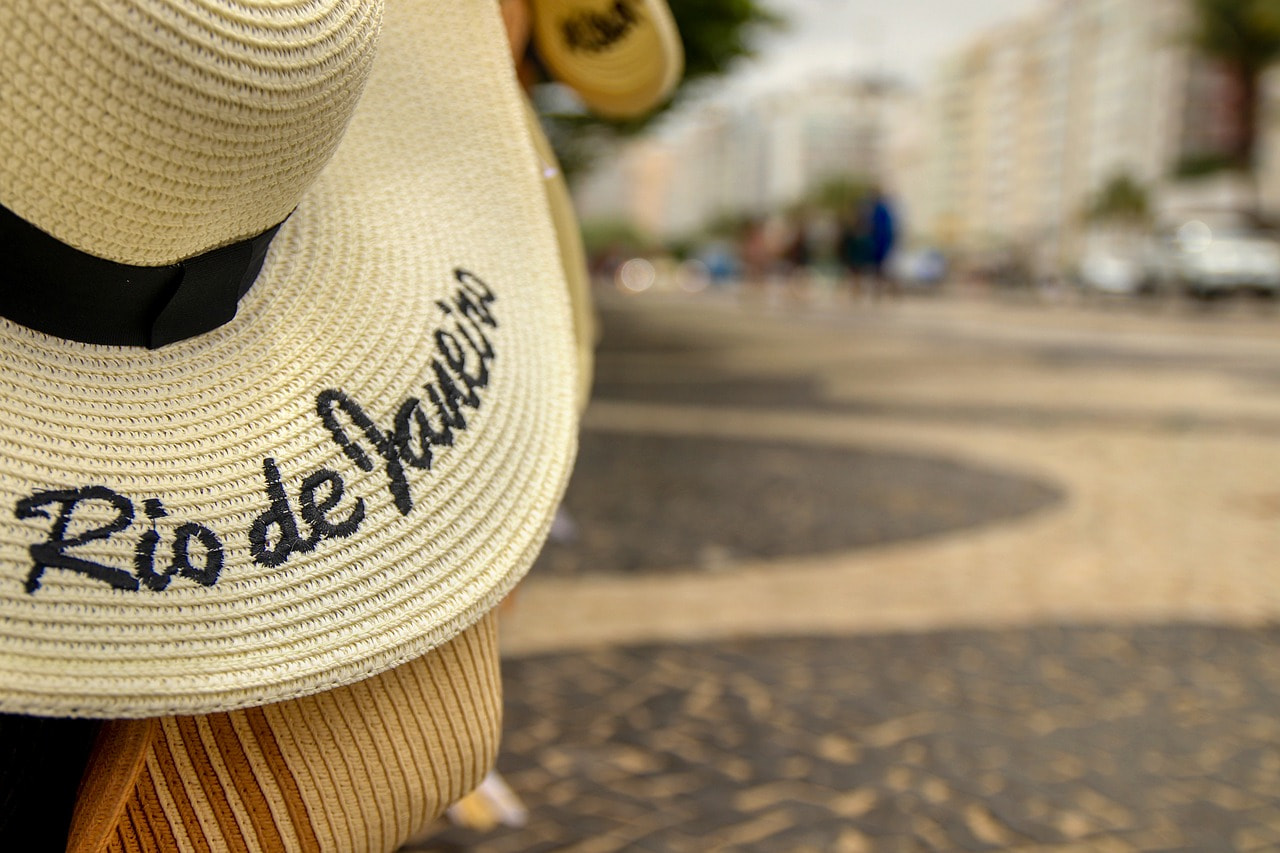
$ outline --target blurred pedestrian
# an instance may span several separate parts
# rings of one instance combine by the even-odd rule
[[[749,293],[762,288],[775,261],[765,220],[753,217],[744,222],[739,233],[739,250],[742,263],[743,284]]]
[[[802,299],[807,295],[811,281],[811,266],[814,260],[814,231],[809,212],[801,210],[794,214],[789,224],[789,232],[781,260],[785,266],[782,291],[778,295],[794,300]]]
[[[838,252],[850,293],[855,297],[861,290],[862,279],[870,263],[870,228],[865,204],[857,204],[847,210],[841,220],[838,241]]]
[[[886,266],[895,246],[897,236],[895,216],[888,199],[879,186],[872,189],[868,204],[868,210],[866,218],[867,229],[868,256],[874,296],[878,296],[882,290],[891,295],[897,295],[896,281],[886,272]]]

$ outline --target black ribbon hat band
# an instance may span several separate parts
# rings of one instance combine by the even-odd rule
[[[239,302],[258,275],[269,247],[282,222],[257,235],[174,264],[157,267],[134,266],[102,259],[73,248],[40,230],[4,207],[0,211],[0,316],[40,332],[85,343],[156,348],[214,330],[234,318]]]

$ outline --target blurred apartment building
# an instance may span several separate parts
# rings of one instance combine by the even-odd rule
[[[615,164],[584,182],[576,193],[584,219],[627,219],[658,238],[689,235],[721,215],[764,214],[786,208],[829,179],[843,175],[879,181],[897,198],[910,240],[968,254],[1014,249],[1045,270],[1060,270],[1074,262],[1089,234],[1082,215],[1101,186],[1123,174],[1145,188],[1158,217],[1171,225],[1183,209],[1236,203],[1241,189],[1217,177],[1197,181],[1175,177],[1182,168],[1224,150],[1235,105],[1224,77],[1188,47],[1189,0],[1048,0],[1036,13],[983,34],[945,60],[922,90],[910,92],[878,80],[829,81],[739,105],[710,108],[674,130],[629,147]],[[1270,75],[1271,98],[1261,117],[1266,134],[1260,147],[1260,195],[1264,209],[1280,216],[1280,72]]]
[[[627,220],[654,238],[667,239],[692,235],[721,217],[763,216],[785,209],[833,179],[881,175],[887,167],[888,129],[907,100],[905,89],[879,78],[826,80],[797,91],[759,96],[741,104],[708,106],[675,127],[626,146],[618,156],[587,177],[575,190],[575,200],[583,220]]]
[[[1223,152],[1230,141],[1232,111],[1239,109],[1222,74],[1188,47],[1189,5],[1185,0],[1057,0],[1036,15],[991,31],[950,58],[918,100],[916,112],[923,127],[893,129],[892,168],[917,240],[967,252],[1016,248],[1046,272],[1072,264],[1090,234],[1082,215],[1101,187],[1122,175],[1146,188],[1156,218],[1169,225],[1192,209],[1238,205],[1245,187],[1219,176],[1195,179],[1178,174]],[[1263,110],[1265,135],[1259,151],[1262,208],[1280,213],[1280,117],[1274,107]]]

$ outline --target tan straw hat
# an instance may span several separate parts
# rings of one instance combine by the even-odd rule
[[[448,643],[411,662],[348,686],[265,706],[201,715],[106,721],[101,727],[81,781],[65,853],[152,853],[156,851],[338,851],[356,853],[393,850],[427,827],[451,803],[479,784],[493,762],[499,740],[501,695],[498,685],[495,620],[491,613]],[[47,783],[36,801],[47,813],[50,797]],[[40,720],[49,724],[85,721]]]
[[[394,0],[382,18],[380,3],[343,0],[249,3],[220,0],[0,0],[7,35],[0,46],[0,246],[7,256],[0,301],[0,711],[55,716],[137,717],[226,711],[311,694],[368,677],[427,653],[476,623],[525,573],[540,547],[570,470],[574,444],[575,355],[565,286],[540,174],[495,5],[455,0]]]
[[[618,118],[636,117],[652,110],[671,94],[683,71],[683,48],[670,10],[664,0],[532,0],[533,38],[539,58],[556,78],[573,89],[591,109],[603,115]]]

